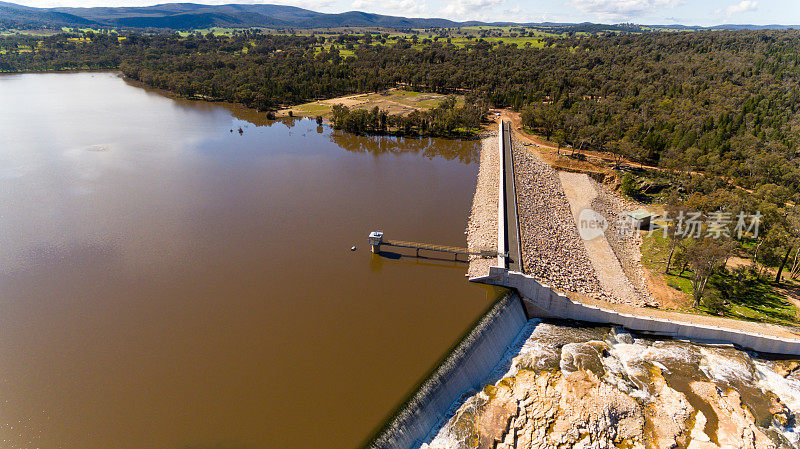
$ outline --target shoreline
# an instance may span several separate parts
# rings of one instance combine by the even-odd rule
[[[219,105],[230,110],[238,109],[259,115],[263,115],[263,121],[258,119],[257,123],[248,119],[243,119],[255,125],[262,123],[280,121],[284,119],[314,119],[319,116],[323,118],[323,125],[332,126],[332,122],[323,114],[310,114],[299,112],[293,110],[307,103],[283,106],[274,111],[275,119],[270,119],[266,116],[269,111],[263,111],[240,103],[219,98],[209,97],[197,94],[189,96],[183,95],[158,87],[150,85],[142,81],[131,78],[125,74],[118,68],[49,70],[35,71],[16,71],[0,72],[0,76],[8,75],[45,74],[111,73],[117,75],[124,81],[136,87],[151,91],[174,100],[200,102]],[[459,133],[437,135],[425,133],[419,134],[404,133],[399,131],[391,132],[358,134],[350,133],[354,135],[414,138],[437,138],[457,140],[481,140],[486,127],[476,130]],[[340,98],[344,99],[356,96],[373,94],[374,92],[352,94],[319,101],[332,101]],[[417,110],[426,110],[421,107]],[[289,111],[294,112],[289,115]]]
[[[487,130],[481,137],[481,151],[475,192],[466,229],[467,247],[470,251],[478,252],[483,250],[497,247],[498,220],[498,206],[497,202],[499,183],[499,150],[497,136],[497,132]],[[489,268],[496,259],[470,255],[467,276],[472,278],[489,275]]]
[[[14,75],[37,74],[51,74],[74,73],[109,73],[107,72],[123,74],[118,68],[103,68],[101,69],[75,69],[53,70],[25,71],[0,71],[0,76],[7,75]]]

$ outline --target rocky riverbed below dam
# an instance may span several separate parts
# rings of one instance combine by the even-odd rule
[[[500,366],[496,382],[488,383],[481,391],[468,396],[423,449],[496,448],[642,448],[798,448],[800,433],[795,427],[800,409],[800,374],[797,361],[772,359],[726,346],[705,345],[681,341],[648,338],[614,327],[532,320],[523,331],[520,348],[509,362]]]

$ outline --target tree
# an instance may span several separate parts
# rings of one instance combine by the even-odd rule
[[[782,274],[792,252],[798,245],[798,240],[800,240],[800,216],[794,207],[787,207],[785,211],[783,227],[784,235],[784,242],[782,246],[784,250],[784,255],[778,269],[775,280],[776,283],[780,283]],[[797,254],[795,254],[795,260],[797,260]]]
[[[783,258],[776,275],[775,283],[780,283],[782,274],[790,255],[794,247],[794,242],[786,250]]]
[[[694,304],[695,308],[699,306],[703,297],[707,283],[717,267],[724,259],[727,252],[725,247],[719,240],[710,238],[706,238],[693,241],[689,248],[688,255],[688,260],[693,272],[692,277],[692,281]]]
[[[672,222],[668,222],[664,231],[667,238],[669,253],[664,273],[668,274],[670,269],[674,254],[684,237],[683,233],[678,228],[677,223]],[[672,192],[666,201],[666,217],[671,220],[675,220],[680,212],[679,199],[676,193]]]
[[[800,271],[800,258],[797,256],[800,256],[800,248],[798,248],[795,252],[792,265],[791,267],[790,274],[791,279],[796,279],[798,274]]]
[[[635,144],[627,138],[624,138],[617,141],[613,141],[606,144],[606,148],[613,156],[614,164],[614,168],[618,170],[620,167],[622,161],[633,156],[635,153]]]
[[[537,104],[533,103],[524,108],[521,114],[522,123],[525,127],[535,131],[540,131],[544,136],[546,140],[550,140],[551,137],[560,124],[561,118],[560,114],[556,106],[552,104],[544,103]]]

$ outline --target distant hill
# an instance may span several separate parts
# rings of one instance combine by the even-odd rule
[[[379,27],[396,29],[442,27],[456,27],[462,24],[445,19],[410,18],[389,16],[355,11],[335,14],[321,13],[291,6],[260,4],[205,5],[188,3],[174,3],[143,7],[41,8],[28,7],[0,1],[0,23],[33,26],[82,26],[172,29],[177,30],[216,27],[244,28],[253,27],[286,28]]]
[[[392,16],[355,11],[333,14],[322,13],[291,6],[264,4],[207,5],[188,3],[172,3],[141,7],[102,7],[82,8],[78,7],[36,8],[0,1],[0,26],[11,27],[91,27],[148,28],[182,30],[216,27],[239,28],[259,27],[272,28],[297,28],[378,27],[392,29],[427,28],[447,28],[478,25],[493,26],[523,25],[555,29],[562,32],[640,31],[644,29],[636,25],[610,25],[587,23],[578,24],[560,23],[491,23],[476,21],[459,22],[438,18],[412,18]],[[760,26],[748,25],[720,25],[712,29],[785,29],[791,27],[780,25]],[[681,29],[691,30],[703,28],[678,25],[648,26],[647,29]]]
[[[49,25],[62,26],[85,26],[90,25],[94,22],[85,18],[54,10],[28,7],[4,2],[0,2],[0,24],[4,23],[35,26],[45,26]]]

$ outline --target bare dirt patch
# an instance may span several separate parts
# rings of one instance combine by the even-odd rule
[[[686,309],[690,308],[692,304],[692,300],[690,296],[668,285],[668,284],[662,275],[654,270],[644,268],[646,278],[647,286],[652,295],[658,300],[660,306],[665,309]]]
[[[595,174],[601,179],[612,174],[610,170],[604,166],[607,162],[608,156],[604,158],[594,154],[585,160],[574,159],[566,156],[571,150],[560,148],[557,144],[550,142],[539,136],[527,132],[522,126],[521,118],[518,112],[506,110],[495,110],[494,113],[500,114],[501,119],[511,121],[516,135],[521,143],[536,153],[538,157],[552,166],[556,170],[580,173]],[[591,153],[583,151],[584,155]]]

